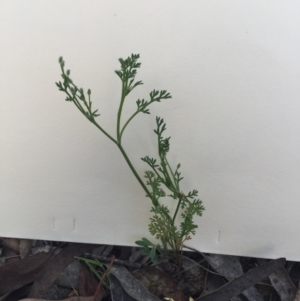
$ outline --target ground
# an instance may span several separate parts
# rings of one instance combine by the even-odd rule
[[[148,257],[142,254],[142,249],[135,247],[112,246],[69,243],[2,238],[0,242],[1,253],[0,260],[0,301],[13,301],[23,299],[31,300],[42,299],[46,300],[91,301],[147,301],[163,300],[186,301],[190,300],[209,301],[233,300],[238,301],[248,300],[253,301],[300,301],[297,290],[300,277],[300,265],[296,262],[286,262],[284,258],[272,260],[211,254],[204,254],[199,251],[184,251],[179,262],[175,262],[171,259],[153,265]]]

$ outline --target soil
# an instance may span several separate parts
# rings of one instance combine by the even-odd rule
[[[229,256],[210,254],[203,254],[198,251],[187,251],[183,252],[180,263],[169,260],[153,265],[148,257],[142,254],[142,249],[134,247],[82,244],[2,238],[0,242],[1,255],[0,260],[0,301],[13,301],[22,299],[35,300],[33,299],[79,301],[147,301],[163,300],[186,301],[190,300],[209,301],[229,300],[240,301],[246,300],[253,301],[299,301],[297,294],[297,289],[300,277],[300,264],[296,262],[287,262],[283,259],[273,260],[264,260],[256,258]]]

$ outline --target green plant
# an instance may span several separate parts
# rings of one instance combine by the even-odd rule
[[[84,262],[95,276],[96,276],[99,281],[100,281],[103,279],[103,275],[105,275],[106,269],[106,268],[100,261],[96,259],[92,259],[81,257],[74,257],[77,259]],[[107,277],[105,280],[104,278],[103,284],[108,290],[109,288],[109,284],[108,279]],[[109,271],[106,276],[109,277],[109,276],[111,273],[111,271]]]
[[[204,209],[202,202],[197,198],[198,190],[193,190],[185,194],[180,190],[180,182],[183,178],[179,172],[180,166],[179,163],[175,169],[170,166],[167,157],[170,147],[170,137],[164,139],[163,135],[166,129],[166,124],[162,118],[156,116],[156,128],[154,131],[157,136],[158,148],[158,159],[147,156],[141,159],[150,166],[150,170],[145,172],[145,183],[136,171],[122,145],[122,137],[126,128],[133,118],[140,113],[150,114],[149,107],[152,103],[159,102],[165,99],[171,98],[171,94],[164,90],[160,91],[154,90],[150,92],[148,100],[140,99],[136,101],[137,107],[135,111],[123,125],[121,123],[122,112],[125,100],[132,90],[138,86],[144,84],[140,81],[135,81],[137,70],[141,65],[138,54],[133,54],[126,59],[119,59],[122,69],[115,71],[121,80],[122,85],[121,98],[117,115],[116,137],[112,136],[99,125],[95,119],[99,115],[97,110],[92,109],[91,92],[89,88],[86,94],[83,89],[74,84],[70,77],[70,70],[65,71],[65,63],[62,57],[59,60],[63,81],[56,83],[58,89],[67,95],[66,100],[74,103],[81,113],[118,147],[132,172],[152,202],[152,207],[151,211],[155,215],[150,219],[149,232],[161,242],[159,245],[155,245],[145,238],[135,243],[143,247],[145,254],[149,254],[153,262],[157,262],[165,257],[169,247],[173,252],[176,258],[182,249],[184,241],[190,239],[195,233],[197,226],[193,220],[194,215],[201,216]],[[160,199],[165,197],[172,198],[176,203],[176,210],[172,216],[168,207],[160,204]],[[181,212],[181,222],[178,228],[175,222],[178,216],[179,209]]]

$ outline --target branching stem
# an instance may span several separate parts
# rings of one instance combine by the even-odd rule
[[[70,71],[65,72],[63,58],[59,59],[62,72],[63,82],[55,83],[59,89],[67,94],[66,101],[72,101],[81,113],[118,147],[127,164],[146,194],[151,200],[153,205],[152,210],[155,214],[151,221],[149,228],[150,233],[156,236],[162,243],[162,249],[159,244],[157,247],[145,238],[138,243],[150,252],[150,256],[153,262],[156,260],[156,250],[161,254],[170,247],[177,258],[184,241],[190,238],[189,234],[194,234],[197,227],[193,221],[193,215],[201,215],[204,208],[201,201],[195,198],[197,191],[193,190],[186,195],[180,191],[180,187],[179,183],[182,178],[179,171],[180,165],[179,163],[174,173],[167,159],[166,155],[169,150],[169,138],[163,139],[162,134],[166,130],[166,125],[161,118],[157,117],[157,130],[155,130],[158,140],[158,152],[160,161],[160,165],[156,164],[156,159],[146,157],[142,160],[148,163],[154,172],[147,171],[145,177],[147,181],[143,181],[135,169],[122,145],[122,137],[128,125],[138,113],[142,113],[149,114],[148,106],[154,102],[159,102],[163,99],[171,98],[171,94],[164,90],[160,91],[153,90],[150,94],[150,101],[140,100],[137,101],[137,109],[122,126],[121,122],[124,103],[127,96],[135,87],[142,84],[142,81],[134,82],[137,69],[142,65],[138,62],[139,54],[133,54],[126,59],[119,59],[121,66],[121,70],[115,71],[122,81],[122,91],[117,115],[116,130],[116,138],[113,137],[98,124],[94,118],[100,115],[92,109],[91,90],[87,90],[88,99],[83,90],[78,88],[69,77]],[[167,207],[159,203],[159,198],[167,195],[164,190],[159,186],[162,184],[173,194],[169,195],[178,202],[173,217]],[[182,215],[183,221],[180,225],[180,230],[174,225],[180,208],[182,208]],[[146,185],[151,187],[150,191]]]
[[[122,82],[122,90],[121,99],[118,112],[117,119],[117,140],[120,145],[121,141],[121,135],[120,131],[121,123],[121,118],[123,106],[126,95],[127,83],[129,81],[124,82],[123,80]]]
[[[176,217],[182,201],[182,197],[180,194],[177,206],[172,220],[173,220],[173,224],[174,224]]]
[[[142,187],[146,193],[148,197],[152,200],[154,206],[158,206],[160,204],[152,198],[150,192],[144,183],[139,176],[132,164],[126,153],[121,144],[117,143],[118,147],[127,163],[131,170]]]
[[[122,138],[122,136],[125,129],[130,122],[139,112],[138,109],[127,121],[124,125],[120,133],[120,141]]]

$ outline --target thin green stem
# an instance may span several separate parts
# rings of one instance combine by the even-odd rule
[[[171,190],[176,190],[175,186],[172,181],[169,174],[167,169],[166,166],[165,159],[166,161],[165,155],[164,157],[161,153],[160,146],[160,141],[161,135],[159,134],[157,135],[158,139],[158,150],[159,156],[161,160],[161,165],[163,169],[164,173],[164,174],[166,178],[170,183],[170,184],[172,187],[172,189],[170,189],[171,188],[167,186],[170,190],[173,191]]]
[[[89,120],[105,135],[113,142],[118,145],[118,142],[103,129],[94,119],[93,120]]]
[[[174,224],[177,214],[181,204],[182,198],[182,197],[180,194],[177,206],[172,220],[173,220],[173,224]]]
[[[161,157],[161,161],[162,163],[161,165],[163,169],[165,176],[170,184],[168,185],[170,186],[167,186],[170,190],[174,192],[175,191],[177,191],[175,186],[172,180],[166,167],[166,164],[164,160],[165,160],[165,157]]]
[[[180,193],[180,189],[179,184],[180,183],[176,182],[174,174],[170,166],[166,157],[164,158],[165,160],[166,166],[168,167],[171,173],[174,183],[172,181],[170,177],[166,167],[164,169],[168,178],[171,183],[173,189],[174,189],[173,193],[174,191],[179,197],[178,203],[172,220],[172,221],[174,225],[175,221],[177,215],[182,201],[182,197]],[[172,191],[172,188],[171,190],[169,186],[168,188]],[[164,165],[163,166],[164,168]]]
[[[117,119],[117,140],[120,144],[121,142],[121,135],[120,131],[121,123],[121,118],[123,106],[126,95],[127,81],[126,82],[122,81],[122,90],[121,99],[118,112]]]
[[[124,81],[122,79],[122,91],[120,103],[117,118],[117,141],[116,143],[123,156],[131,170],[142,187],[146,193],[149,198],[151,199],[154,206],[158,206],[159,204],[157,200],[153,199],[150,192],[136,171],[126,153],[121,144],[121,142],[122,134],[125,128],[130,121],[135,115],[135,114],[127,121],[122,130],[123,131],[120,131],[121,125],[121,118],[123,107],[124,101],[125,101],[127,85],[128,85],[128,80]]]
[[[112,141],[116,144],[117,144],[117,141],[104,130],[94,119],[95,118],[91,119],[87,118],[85,110],[83,108],[77,98],[77,96],[76,94],[72,95],[66,90],[65,91],[67,94],[72,100],[75,105],[84,116],[91,122],[105,135]],[[84,103],[87,108],[89,112],[90,113],[91,113],[90,109],[87,104],[85,100],[84,99]],[[68,88],[70,89],[70,87],[68,84]],[[64,69],[63,72],[64,74]]]
[[[85,114],[85,112],[83,108],[79,102],[76,97],[76,95],[74,95],[74,96],[70,94],[66,89],[65,91],[66,93],[76,106],[82,114],[86,117]]]
[[[130,122],[138,113],[142,112],[142,110],[146,109],[152,102],[153,104],[153,101],[149,101],[147,104],[142,107],[142,109],[140,108],[130,117],[124,125],[121,131],[120,136],[120,140],[122,137],[122,135],[125,129]]]
[[[149,198],[151,199],[154,206],[158,206],[159,204],[159,202],[158,201],[153,199],[150,192],[136,171],[127,155],[125,151],[120,143],[117,143],[118,147],[120,150],[128,165],[138,181],[146,193]]]
[[[179,193],[180,191],[179,183],[177,182],[176,182],[174,173],[173,172],[170,165],[169,164],[169,163],[166,157],[165,156],[165,161],[171,173],[172,177],[174,181],[175,186]]]
[[[65,92],[73,102],[76,106],[81,112],[84,116],[85,114],[85,112],[79,101],[77,100],[76,95],[77,94],[71,95],[68,91],[67,89],[68,87],[70,91],[71,89],[71,88],[67,80],[66,82],[67,86],[66,87],[64,90]],[[61,70],[62,70],[64,76],[66,76],[63,68],[61,66]]]
[[[122,138],[122,136],[125,129],[130,122],[140,111],[138,109],[127,121],[124,125],[120,133],[120,141]]]
[[[161,181],[164,185],[166,185],[164,180],[153,166],[150,166],[156,175]]]
[[[167,240],[167,241],[174,253],[176,249],[175,244],[173,239],[168,240],[170,239]]]

